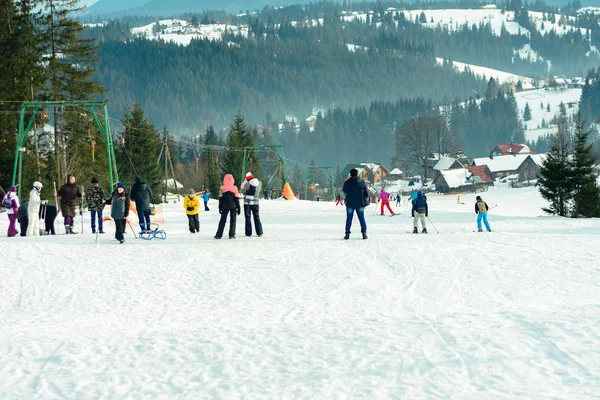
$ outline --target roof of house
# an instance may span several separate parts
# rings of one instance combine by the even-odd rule
[[[401,175],[403,174],[403,170],[402,172],[399,168],[395,168],[388,173],[391,175]]]
[[[496,146],[493,150],[494,152],[498,152],[504,155],[517,154],[531,154],[531,149],[525,144],[509,143],[511,144],[500,144]]]
[[[359,175],[366,169],[371,170],[367,166],[358,164],[347,164],[341,171],[341,176],[346,176],[350,175],[350,171],[355,167],[358,171]]]
[[[473,175],[474,176],[480,178],[481,182],[477,182],[473,181],[475,183],[492,183],[493,181],[491,174],[491,172],[487,166],[486,165],[483,165],[479,166],[469,166],[467,167],[468,171],[472,173]]]
[[[448,169],[452,167],[455,162],[458,162],[462,167],[462,164],[455,159],[450,157],[443,156],[435,165],[432,169],[439,171]]]
[[[372,163],[366,162],[364,162],[359,165],[363,166],[367,166],[372,172],[376,172],[379,168],[381,168],[387,171],[387,169],[381,164]]]
[[[469,179],[473,174],[466,168],[456,168],[454,169],[448,169],[440,171],[441,175],[446,182],[449,188],[456,188],[468,185],[472,185],[472,183]]]
[[[522,163],[526,161],[531,156],[528,154],[518,154],[514,155],[510,155],[496,156],[492,158],[488,157],[481,158],[477,158],[473,160],[472,165],[476,166],[487,165],[489,169],[492,173],[507,171],[516,171],[520,167]]]
[[[530,155],[530,156],[539,168],[548,156],[548,153],[541,153],[543,154],[538,154]]]

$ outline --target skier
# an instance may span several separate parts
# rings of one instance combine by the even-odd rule
[[[112,193],[112,197],[105,201],[105,204],[111,205],[111,216],[114,220],[116,229],[115,238],[117,240],[122,244],[124,241],[124,234],[130,207],[130,199],[126,192],[124,183],[118,182],[116,185],[116,190]]]
[[[76,213],[76,200],[84,195],[75,184],[76,180],[75,176],[71,175],[67,175],[67,182],[59,189],[58,193],[54,193],[54,196],[60,196],[60,204],[61,210],[64,220],[65,230],[66,234],[77,234],[73,230],[74,220]]]
[[[210,198],[210,194],[208,191],[208,189],[205,189],[202,196],[203,196],[204,205],[205,211],[210,211],[210,210],[208,206],[209,198]]]
[[[105,200],[105,193],[102,187],[98,186],[99,180],[95,175],[91,181],[91,186],[89,186],[86,193],[86,197],[88,205],[89,210],[91,215],[91,227],[92,233],[96,233],[96,219],[97,217],[98,229],[98,234],[104,234],[103,227],[103,211]]]
[[[396,202],[396,206],[399,207],[401,206],[401,197],[400,193],[398,193],[395,198]]]
[[[423,229],[421,233],[427,233],[426,222],[426,217],[428,217],[428,206],[426,198],[422,192],[418,190],[416,199],[413,201],[412,210],[412,216],[414,219],[414,228],[413,233],[418,234],[418,224],[419,218]]]
[[[367,239],[367,227],[364,214],[364,209],[369,203],[369,195],[366,183],[358,177],[358,170],[354,168],[350,171],[350,177],[344,182],[343,191],[345,194],[345,201],[347,217],[346,220],[344,240],[348,240],[350,236],[354,213],[355,211],[359,220],[363,239]]]
[[[188,224],[190,233],[194,234],[199,232],[200,226],[198,213],[199,213],[200,202],[193,189],[188,189],[188,195],[184,197],[183,206],[186,210],[186,214],[188,219]]]
[[[235,239],[236,225],[236,213],[238,216],[241,212],[238,189],[235,185],[235,181],[233,175],[229,174],[225,174],[223,181],[223,184],[220,189],[219,196],[219,212],[221,216],[217,232],[214,239],[221,239],[226,225],[228,214],[230,218],[229,239]]]
[[[394,211],[392,210],[390,205],[389,203],[390,193],[384,190],[386,189],[382,187],[379,195],[379,199],[381,202],[381,216],[384,216],[384,207],[387,206],[387,207],[390,212],[392,216],[395,215]]]
[[[488,232],[492,232],[488,220],[487,216],[488,214],[489,208],[486,202],[484,202],[480,196],[476,196],[475,213],[478,215],[477,220],[478,232],[483,232],[482,225],[482,220],[485,225]]]
[[[22,202],[21,203],[18,209],[17,215],[17,219],[20,225],[20,235],[21,237],[25,237],[27,233],[28,223],[28,201],[26,200]]]
[[[130,199],[135,202],[140,226],[142,232],[151,232],[150,205],[153,194],[151,189],[141,178],[137,177],[131,191]]]
[[[246,173],[246,179],[242,184],[242,193],[244,197],[245,233],[248,237],[252,236],[252,219],[253,217],[255,230],[258,237],[262,237],[263,233],[263,229],[259,213],[259,201],[261,186],[261,184],[259,180],[253,176],[251,172]]]
[[[268,200],[269,198],[269,192],[268,188],[265,188],[263,192],[264,198],[264,200]]]
[[[16,223],[18,215],[18,211],[20,207],[17,192],[16,186],[11,186],[9,191],[4,197],[2,201],[3,206],[6,210],[9,221],[9,225],[7,235],[9,237],[15,237],[18,232],[16,229]]]
[[[40,182],[37,181],[33,183],[33,187],[31,191],[29,196],[28,207],[28,221],[27,236],[40,236],[39,227],[40,218],[39,217],[39,212],[41,204],[40,193],[43,186]]]
[[[336,206],[340,205],[344,206],[342,197],[340,193],[338,193],[336,197]]]

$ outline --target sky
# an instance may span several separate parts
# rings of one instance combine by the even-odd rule
[[[81,0],[82,5],[89,6],[97,2],[99,0]]]

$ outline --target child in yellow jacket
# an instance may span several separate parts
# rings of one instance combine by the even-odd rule
[[[188,219],[190,233],[195,233],[199,232],[200,227],[198,214],[199,212],[200,202],[193,189],[189,189],[188,194],[184,199],[183,206],[186,210],[186,212]]]

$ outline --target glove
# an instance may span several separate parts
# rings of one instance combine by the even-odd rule
[[[241,214],[241,210],[242,209],[238,208],[237,208],[236,212],[237,210],[237,215],[240,215]]]
[[[128,218],[128,214],[125,214],[124,217],[124,219],[127,219]]]
[[[189,212],[194,211],[194,207],[187,207],[187,211],[191,211]]]

